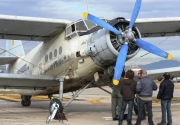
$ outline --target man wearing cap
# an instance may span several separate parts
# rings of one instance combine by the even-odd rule
[[[166,111],[167,113],[167,121],[168,121],[167,125],[172,125],[172,121],[171,106],[171,99],[173,98],[174,88],[174,84],[170,79],[170,74],[166,72],[165,74],[164,72],[163,78],[164,76],[164,80],[160,83],[159,91],[157,97],[157,99],[161,99],[161,106],[162,116],[161,123],[156,124],[158,125],[166,125]]]

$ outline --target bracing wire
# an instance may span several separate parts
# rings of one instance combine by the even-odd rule
[[[8,53],[16,57],[17,57],[22,60],[40,69],[45,71],[45,70],[34,64],[20,57],[19,57],[16,55],[7,51],[7,53]],[[48,73],[56,77],[57,76],[49,72],[46,73]],[[1,50],[6,51],[4,49],[0,48]],[[16,67],[15,69],[17,69]],[[13,68],[14,68],[14,67],[13,66]]]
[[[158,43],[159,46],[161,44],[170,38],[173,38],[179,35],[180,34],[180,32],[176,33],[174,36],[168,36],[168,37],[166,37],[165,39]],[[134,64],[137,61],[142,58],[141,57],[143,57],[146,56],[145,58],[147,58],[149,56],[150,53],[148,52],[148,53],[146,53],[140,56],[140,58],[138,58],[130,64]],[[180,62],[180,60],[173,58],[172,60],[174,60]],[[147,55],[147,56],[146,55]]]
[[[46,70],[44,69],[43,69],[38,66],[37,65],[27,61],[27,60],[24,59],[10,52],[7,52],[14,49],[20,46],[28,43],[29,42],[31,41],[28,41],[20,45],[14,47],[8,50],[2,49],[0,46],[0,49],[4,52],[0,53],[1,54],[5,52],[6,52],[16,57],[17,57],[22,60],[40,69],[44,71]],[[34,40],[44,36],[53,32],[57,31],[58,29],[55,30],[47,33],[47,34],[36,37]],[[56,76],[56,75],[52,73],[51,73],[48,71],[46,72],[54,76],[55,78]],[[21,70],[14,67],[13,68],[20,71]]]

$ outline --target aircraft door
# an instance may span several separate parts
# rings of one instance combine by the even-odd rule
[[[40,75],[44,73],[45,65],[41,63],[39,65],[39,73]]]

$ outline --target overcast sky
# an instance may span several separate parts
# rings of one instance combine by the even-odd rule
[[[50,18],[67,19],[73,21],[78,20],[76,19],[82,18],[82,13],[87,10],[87,6],[86,2],[88,2],[88,9],[90,13],[95,15],[99,17],[103,17],[111,19],[117,17],[121,17],[130,18],[131,14],[135,1],[136,0],[0,0],[0,14],[11,15],[25,16],[42,17]],[[179,10],[180,0],[142,0],[141,9],[138,18],[161,17],[173,17],[180,16]]]
[[[87,4],[86,4],[88,1],[88,7],[89,13],[90,13],[99,17],[102,17],[110,19],[118,17],[124,17],[128,19],[131,17],[131,13],[134,6],[135,0],[0,0],[0,14],[7,15],[27,16],[38,17],[53,18],[62,19],[66,19],[71,21],[75,21],[79,19],[79,18],[83,18],[82,13],[87,10]],[[179,6],[180,4],[180,0],[142,0],[141,8],[139,13],[138,18],[144,18],[175,17],[180,17]],[[172,37],[167,40],[160,45],[157,44],[159,43],[165,39],[166,38],[148,39],[148,41],[152,41],[156,44],[161,48],[169,48],[170,46],[165,45],[165,43],[171,42],[171,47],[171,48],[176,49],[178,49],[176,44],[179,40],[180,38],[176,37]],[[174,44],[172,44],[172,40]],[[137,58],[139,58],[138,55]],[[141,52],[144,53],[146,52]]]

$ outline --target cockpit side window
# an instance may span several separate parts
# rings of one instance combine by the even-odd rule
[[[72,31],[71,26],[70,26],[66,28],[66,36],[70,34]]]
[[[74,32],[75,30],[75,24],[72,24],[72,25],[66,28],[66,36]]]
[[[72,26],[71,24],[72,32],[76,31],[75,30],[75,25],[73,24]]]

